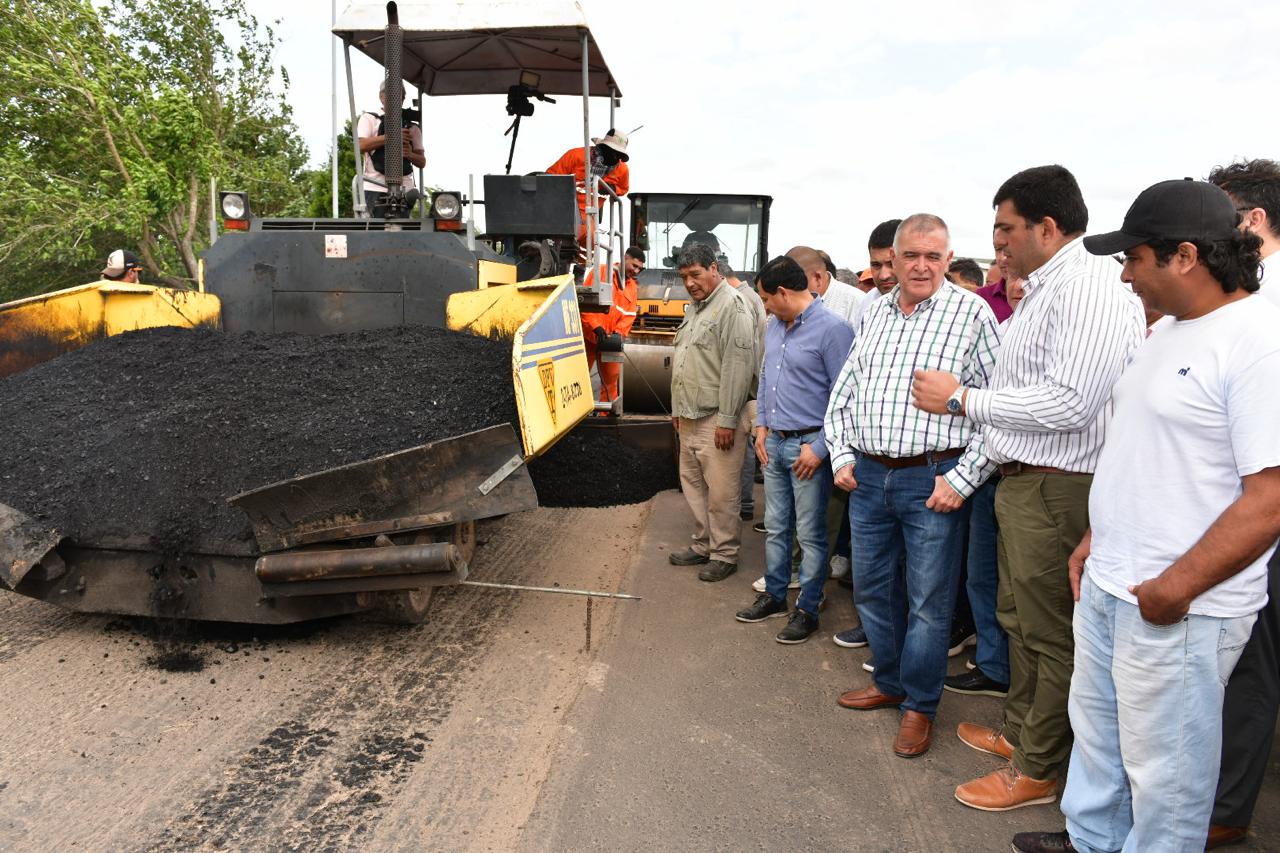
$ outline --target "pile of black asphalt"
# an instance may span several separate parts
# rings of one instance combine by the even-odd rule
[[[435,328],[401,327],[323,336],[284,334],[227,334],[213,330],[153,329],[112,336],[0,381],[0,500],[86,544],[143,539],[162,552],[242,553],[255,551],[247,517],[225,500],[238,493],[289,478],[401,450],[498,424],[517,422],[509,344]],[[660,489],[676,487],[674,468],[620,446],[610,434],[577,430],[529,467],[542,504],[552,506],[608,506],[645,500]],[[604,465],[612,468],[608,476],[583,475]]]

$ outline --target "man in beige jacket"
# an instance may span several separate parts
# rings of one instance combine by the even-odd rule
[[[680,483],[695,523],[691,547],[669,554],[672,565],[706,565],[698,577],[707,582],[722,580],[736,571],[740,541],[740,476],[746,443],[740,432],[741,415],[751,393],[759,354],[754,320],[743,297],[722,278],[713,249],[697,243],[680,251],[679,272],[692,300],[675,338],[671,386],[673,424],[680,434]]]

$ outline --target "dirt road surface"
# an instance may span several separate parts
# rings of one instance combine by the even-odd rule
[[[744,570],[719,585],[700,584],[694,571],[667,566],[665,553],[687,535],[682,498],[668,491],[647,504],[619,509],[539,510],[484,525],[473,579],[632,592],[641,602],[585,598],[458,587],[437,593],[429,623],[409,629],[344,619],[290,629],[207,628],[191,639],[201,672],[165,672],[147,662],[159,649],[151,623],[73,614],[3,592],[0,601],[0,850],[298,850],[738,850],[1005,851],[1013,831],[1061,828],[1058,809],[1046,805],[993,816],[963,808],[950,795],[955,785],[996,765],[953,738],[959,720],[997,721],[997,700],[945,697],[934,750],[910,763],[891,755],[894,714],[845,712],[833,703],[838,691],[865,683],[865,650],[840,650],[829,639],[853,619],[846,591],[831,583],[821,634],[802,646],[785,647],[771,641],[779,622],[744,626],[732,620],[759,572],[760,536],[747,531]],[[1280,773],[1272,774],[1247,851],[1280,847]]]

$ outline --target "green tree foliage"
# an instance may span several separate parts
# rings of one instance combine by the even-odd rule
[[[222,187],[248,191],[257,214],[271,215],[298,208],[307,194],[300,177],[307,157],[287,103],[288,76],[271,63],[277,36],[247,11],[241,0],[11,0],[0,14],[0,192],[0,301],[91,280],[111,248],[132,248],[145,260],[149,279],[178,285],[195,280],[198,254],[207,244],[211,177]],[[284,85],[272,87],[278,72]]]
[[[300,206],[287,212],[309,218],[327,218],[332,216],[332,177],[331,164],[322,168],[306,171],[305,176],[305,196],[300,201]],[[351,125],[349,119],[345,124],[344,134],[336,138],[336,148],[339,153],[339,177],[338,186],[339,216],[348,217],[353,215],[351,190],[355,174],[354,154],[350,133]]]

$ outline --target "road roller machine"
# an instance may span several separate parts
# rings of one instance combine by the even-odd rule
[[[565,275],[537,281],[492,285],[452,298],[446,310],[453,329],[512,341],[512,374],[519,424],[497,424],[432,443],[263,486],[225,499],[246,514],[254,534],[253,542],[212,544],[195,553],[163,553],[143,534],[98,541],[75,541],[27,516],[20,507],[0,505],[0,584],[20,594],[78,611],[266,624],[285,623],[368,610],[394,622],[421,621],[434,587],[465,581],[475,545],[475,521],[537,507],[537,496],[526,465],[591,413],[590,383],[573,278]]]
[[[638,279],[637,316],[630,335],[624,340],[625,364],[624,373],[626,406],[633,411],[669,412],[672,351],[676,330],[682,321],[689,298],[677,271],[679,250],[695,242],[710,246],[744,282],[753,282],[759,268],[768,260],[768,229],[772,198],[764,195],[752,195],[632,192],[631,197],[629,242],[646,250],[648,262]]]

